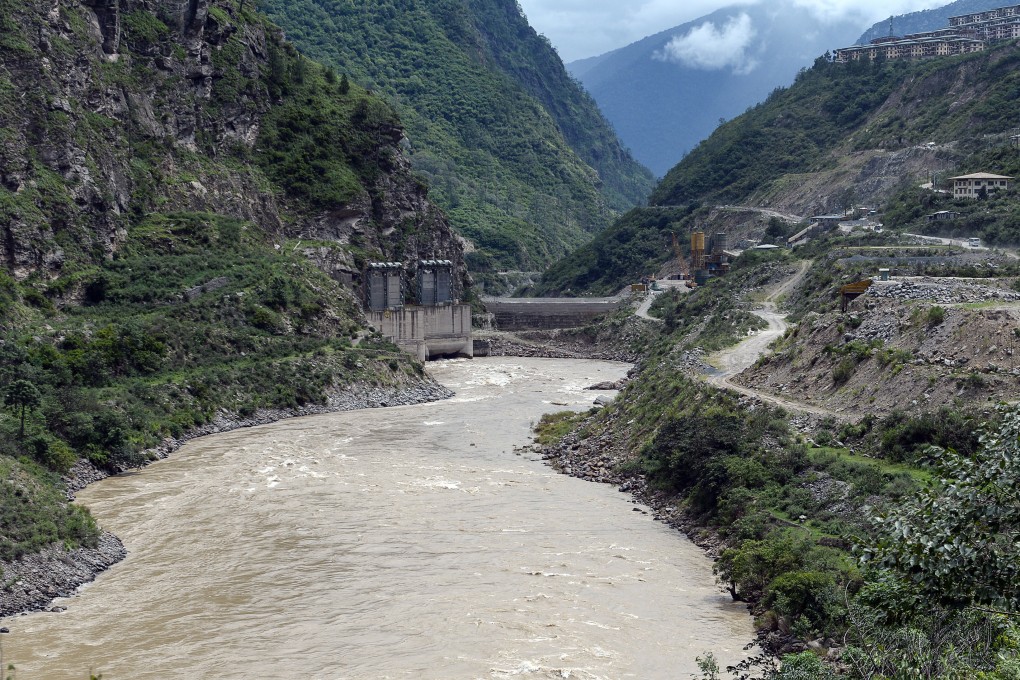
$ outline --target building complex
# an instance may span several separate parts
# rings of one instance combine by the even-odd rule
[[[882,58],[889,59],[914,59],[965,54],[983,51],[990,42],[1020,38],[1020,4],[991,10],[953,17],[949,18],[949,27],[934,31],[906,35],[902,37],[892,36],[878,38],[865,45],[858,45],[836,50],[835,60],[840,63]]]

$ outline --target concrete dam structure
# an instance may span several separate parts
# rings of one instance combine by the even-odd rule
[[[419,304],[405,304],[408,294],[403,264],[395,262],[378,262],[369,264],[365,276],[365,304],[367,322],[390,341],[422,361],[443,356],[473,357],[472,318],[470,305],[458,303],[454,286],[453,263],[445,260],[423,260],[418,262],[415,276],[414,297]]]
[[[385,337],[395,343],[398,347],[424,361],[444,356],[473,357],[473,341],[471,333],[471,306],[466,304],[449,304],[437,306],[403,306],[397,309],[366,313],[368,322]]]
[[[608,298],[483,298],[483,303],[494,318],[495,327],[499,330],[515,330],[569,328],[586,325],[600,315],[616,311],[628,303],[625,297],[610,297]]]

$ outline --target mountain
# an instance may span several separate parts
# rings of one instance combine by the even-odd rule
[[[948,21],[950,17],[995,9],[1007,5],[1001,0],[957,0],[942,7],[895,16],[877,23],[870,28],[857,40],[857,44],[866,44],[874,39],[890,35],[890,19],[893,34],[899,36],[910,34],[937,30],[948,27]]]
[[[442,206],[456,229],[470,240],[468,259],[475,271],[539,269],[590,239],[592,234],[607,225],[617,213],[644,201],[653,184],[650,173],[629,156],[592,100],[570,78],[551,45],[531,28],[514,0],[382,0],[366,4],[339,0],[259,0],[259,4],[301,50],[392,101],[407,129],[409,154],[414,168],[430,184],[432,198]]]
[[[853,21],[824,22],[789,0],[773,3],[737,4],[656,34],[609,53],[569,64],[568,69],[588,90],[636,158],[661,176],[716,128],[721,120],[732,118],[765,98],[776,87],[788,85],[800,69],[810,66],[814,59],[828,50],[849,44],[860,34],[861,26]]]
[[[670,233],[728,231],[732,242],[744,236],[779,240],[792,229],[779,218],[797,219],[841,210],[853,204],[888,209],[896,227],[929,228],[924,216],[942,208],[962,214],[956,227],[997,244],[1020,243],[1015,216],[1016,197],[1010,193],[979,203],[918,190],[935,173],[940,182],[956,174],[984,171],[1020,177],[1020,160],[1009,141],[1015,122],[1016,91],[1020,86],[1020,53],[1010,43],[977,54],[920,61],[902,60],[837,64],[820,57],[811,68],[800,73],[791,87],[777,89],[762,103],[720,127],[666,174],[650,197],[648,207],[633,210],[585,246],[547,270],[534,291],[542,295],[571,291],[609,292],[671,260]]]
[[[457,263],[459,286],[468,285],[461,244],[402,153],[399,117],[386,102],[304,57],[251,4],[229,0],[5,0],[0,1],[0,390],[6,406],[0,413],[0,518],[0,565],[53,544],[57,560],[65,548],[99,546],[98,529],[85,510],[67,505],[63,473],[95,478],[168,452],[191,436],[347,404],[429,399],[443,393],[411,358],[368,331],[357,300],[357,287],[365,262],[382,259],[414,265],[421,259],[448,259]],[[0,597],[0,615],[47,600],[27,582]]]

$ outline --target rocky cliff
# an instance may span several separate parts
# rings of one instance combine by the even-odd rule
[[[153,213],[211,213],[248,221],[276,240],[290,239],[337,278],[355,282],[365,259],[407,260],[442,258],[462,262],[462,248],[443,216],[428,200],[426,188],[413,177],[401,150],[402,130],[395,114],[381,101],[300,56],[249,2],[230,0],[3,0],[0,4],[0,214],[0,257],[15,279],[55,280],[112,257],[136,225]],[[310,139],[318,157],[306,159]]]

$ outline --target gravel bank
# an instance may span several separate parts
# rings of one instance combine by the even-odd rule
[[[68,550],[56,545],[13,562],[0,562],[3,586],[0,590],[0,618],[26,612],[50,610],[53,598],[70,596],[80,586],[94,580],[96,576],[124,558],[127,552],[120,540],[112,534],[104,531],[97,547]],[[421,380],[401,387],[356,386],[333,393],[326,404],[310,405],[294,409],[260,409],[250,416],[244,417],[222,411],[209,423],[177,439],[167,438],[158,446],[142,453],[150,460],[164,459],[190,440],[203,436],[275,422],[286,418],[359,409],[418,404],[451,398],[454,392],[431,380]],[[65,479],[69,501],[73,500],[75,492],[94,482],[110,476],[109,472],[98,469],[82,459],[69,472]]]

